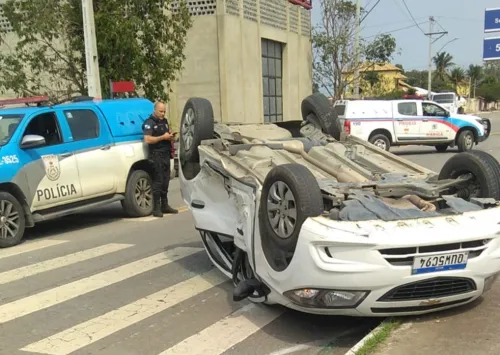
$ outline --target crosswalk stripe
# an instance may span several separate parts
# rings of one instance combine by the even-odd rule
[[[81,251],[53,259],[41,262],[23,267],[0,273],[0,284],[3,284],[14,281],[48,271],[52,270],[101,256],[114,252],[128,248],[133,246],[133,244],[115,244],[113,243],[104,245],[91,249]]]
[[[164,351],[160,355],[182,354],[197,355],[219,355],[244,340],[281,315],[285,311],[281,308],[270,308],[264,307],[254,304],[249,304],[225,318],[217,322],[183,341]]]
[[[22,348],[21,350],[43,354],[58,355],[67,355],[134,324],[169,308],[217,285],[228,280],[217,270],[215,269],[204,274],[198,275],[175,285],[167,288],[98,317],[94,318]]]
[[[18,255],[29,252],[45,248],[61,244],[69,242],[66,240],[58,240],[44,239],[37,241],[31,242],[27,242],[23,244],[4,249],[0,249],[0,259],[12,256]]]
[[[133,262],[73,282],[32,295],[0,306],[0,324],[61,303],[72,299],[101,288],[124,280],[151,270],[171,263],[200,251],[202,248],[194,248],[180,247],[164,252]]]

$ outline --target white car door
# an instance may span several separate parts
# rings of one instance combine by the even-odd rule
[[[455,132],[454,125],[452,125],[448,112],[444,108],[437,104],[432,102],[422,102],[423,117],[422,134],[426,140],[439,141],[444,141],[453,140],[455,137]]]
[[[397,101],[393,103],[394,130],[396,137],[395,137],[398,142],[409,142],[419,140],[421,135],[421,128],[422,122],[419,116],[417,101]]]

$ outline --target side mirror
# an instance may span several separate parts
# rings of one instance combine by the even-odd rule
[[[39,135],[27,135],[23,137],[21,144],[21,148],[27,149],[28,148],[33,148],[42,146],[46,144],[46,141],[44,137]]]

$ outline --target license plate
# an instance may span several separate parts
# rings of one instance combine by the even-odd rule
[[[467,264],[468,258],[468,252],[459,252],[453,253],[437,254],[419,257],[415,257],[413,263],[412,274],[419,274],[437,272],[441,271],[454,270],[465,269]]]

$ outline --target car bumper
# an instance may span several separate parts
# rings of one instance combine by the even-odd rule
[[[488,138],[491,133],[491,122],[489,119],[483,118],[482,119],[482,124],[484,128],[484,135],[479,137],[478,138],[478,142],[483,142],[488,139]]]
[[[273,292],[269,296],[269,303],[277,303],[302,312],[320,314],[381,317],[423,314],[454,307],[474,301],[490,288],[500,270],[499,207],[477,213],[445,218],[429,219],[430,224],[420,221],[388,222],[372,221],[359,228],[363,223],[335,222],[323,218],[309,219],[303,225],[294,257],[286,270],[281,272],[268,271],[259,273]],[[469,250],[467,265],[462,269],[455,269],[417,274],[411,273],[414,257],[455,252]],[[333,290],[345,297],[343,291],[367,293],[352,304],[335,307],[317,306],[310,299],[307,305],[290,295],[293,290],[308,289],[309,295],[316,290]],[[343,224],[348,224],[350,230],[339,228]]]

